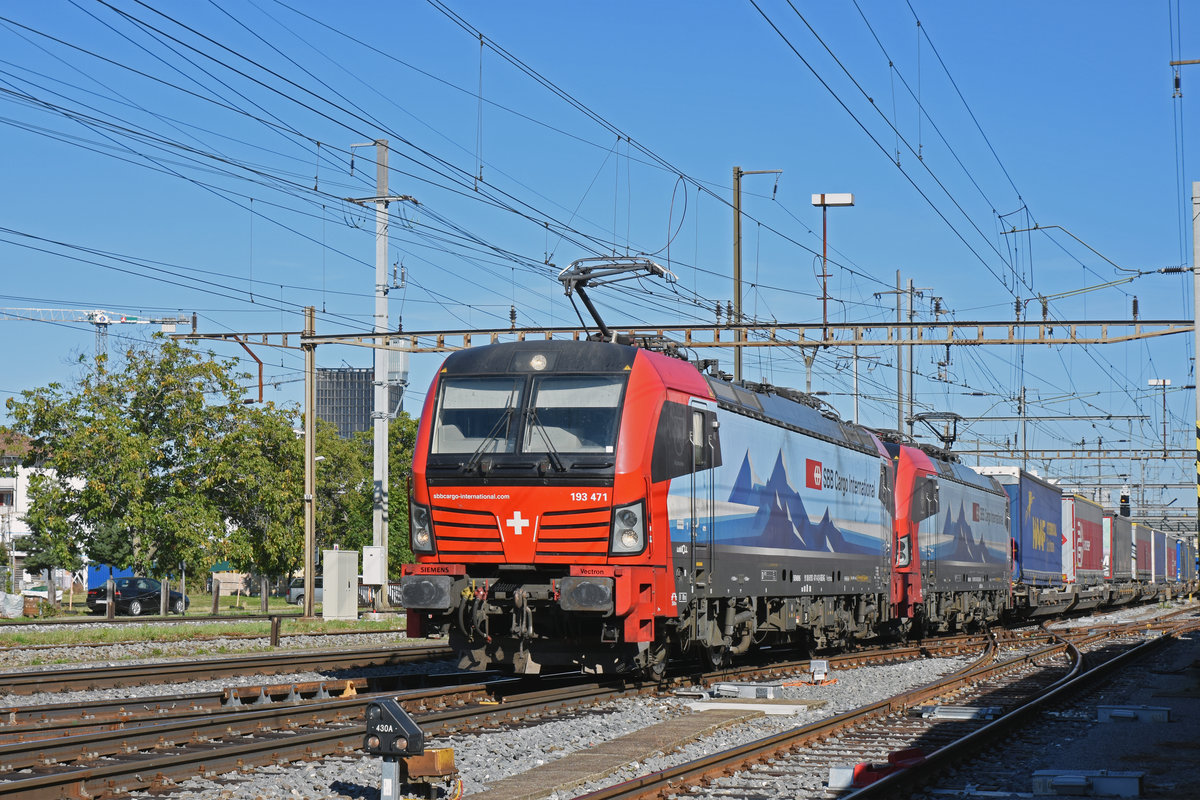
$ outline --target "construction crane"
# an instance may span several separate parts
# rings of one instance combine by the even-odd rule
[[[97,356],[106,355],[108,327],[113,324],[159,324],[163,332],[174,332],[176,325],[191,324],[193,330],[196,330],[196,315],[167,317],[146,317],[109,312],[104,310],[19,308],[0,308],[0,320],[25,320],[70,323],[87,322],[95,326]]]

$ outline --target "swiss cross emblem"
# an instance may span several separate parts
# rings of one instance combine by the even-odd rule
[[[806,466],[805,470],[806,478],[806,486],[812,489],[821,490],[823,487],[823,466],[821,462],[811,459],[806,459]]]
[[[531,524],[531,520],[523,519],[520,511],[515,511],[513,517],[505,521],[505,525],[512,528],[514,535],[522,535],[525,527]]]

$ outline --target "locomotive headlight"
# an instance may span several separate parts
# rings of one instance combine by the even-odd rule
[[[610,555],[633,555],[645,551],[646,543],[644,516],[644,502],[639,502],[615,509],[610,541]]]
[[[547,365],[547,357],[543,354],[539,353],[532,356],[530,360],[530,367],[535,371],[542,371],[546,369]]]
[[[410,540],[413,552],[419,554],[432,554],[436,551],[433,534],[430,513],[428,508],[413,502],[410,506]]]

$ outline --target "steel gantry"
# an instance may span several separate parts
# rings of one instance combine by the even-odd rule
[[[1109,344],[1192,332],[1192,320],[1066,320],[1057,322],[980,321],[855,323],[747,325],[687,325],[611,326],[614,334],[636,341],[667,340],[682,348],[829,347],[917,345],[942,346]],[[589,331],[576,327],[550,327],[394,332],[382,334],[352,333],[314,336],[313,344],[333,343],[390,349],[415,353],[448,352],[497,342],[587,338]],[[390,345],[375,345],[378,338],[392,339]]]

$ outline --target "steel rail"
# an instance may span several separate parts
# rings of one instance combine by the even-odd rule
[[[75,795],[84,796],[126,791],[166,782],[176,778],[283,760],[293,756],[306,757],[347,748],[347,742],[359,743],[365,728],[352,722],[372,696],[397,696],[413,712],[425,711],[416,718],[430,733],[487,721],[513,721],[522,714],[660,691],[664,685],[615,680],[612,684],[587,684],[504,696],[504,687],[460,687],[459,692],[477,689],[500,695],[504,702],[491,706],[470,705],[466,696],[455,701],[460,707],[429,712],[425,707],[432,701],[447,703],[444,689],[401,693],[390,692],[320,701],[303,706],[263,707],[156,722],[142,727],[0,747],[0,766],[8,769],[53,764],[55,776],[35,775],[0,784],[0,795],[16,798]],[[967,647],[985,645],[981,636],[962,636],[905,647],[829,657],[831,669],[927,656],[936,651],[960,652]],[[232,744],[217,751],[206,746],[204,756],[133,758],[132,752],[173,747],[187,739],[189,753],[200,743],[216,738],[206,727],[222,735],[248,732],[264,740],[256,744]],[[708,673],[703,679],[728,679],[731,675],[809,667],[809,660]],[[322,722],[345,726],[300,736],[268,731]],[[85,759],[120,758],[126,765],[83,766]],[[66,769],[60,763],[81,758],[81,765]],[[686,681],[678,676],[667,683]]]
[[[155,615],[127,616],[117,616],[113,620],[103,616],[31,618],[16,620],[4,620],[0,625],[0,632],[10,629],[18,629],[30,626],[85,625],[143,624],[218,623],[237,623],[255,621],[266,621],[274,617],[281,617],[285,619],[303,619],[303,610],[251,614],[159,616]]]
[[[274,674],[299,669],[310,670],[316,667],[324,670],[371,666],[384,666],[451,657],[452,651],[444,645],[376,648],[352,650],[307,650],[260,654],[247,654],[229,658],[196,660],[184,662],[163,662],[115,665],[93,665],[63,669],[47,669],[0,672],[0,694],[26,694],[108,688],[210,679],[221,676],[259,673]]]
[[[19,644],[0,647],[0,654],[18,651],[49,651],[68,648],[95,648],[145,644],[146,640],[131,639],[97,642],[63,643],[59,644]],[[281,633],[279,638],[309,638],[363,635],[406,634],[406,629],[369,629],[367,630],[352,630],[292,632]],[[259,633],[206,633],[188,637],[188,642],[208,642],[216,640],[241,640],[270,639],[270,630]],[[0,634],[4,634],[4,629],[0,627]]]
[[[844,796],[844,800],[897,796],[913,784],[928,781],[933,775],[984,747],[993,745],[1001,738],[1047,707],[1085,690],[1091,685],[1127,663],[1152,653],[1183,632],[1200,629],[1200,622],[1177,622],[1173,629],[1133,647],[1089,669],[1083,670],[1083,658],[1079,657],[1072,671],[1036,697],[978,729],[928,755],[923,763],[888,775],[875,782]],[[1086,639],[1097,640],[1104,638],[1105,634],[1097,634]]]
[[[9,800],[43,800],[54,797],[102,797],[154,786],[176,779],[325,754],[358,747],[366,730],[357,720],[371,696],[396,696],[421,708],[429,698],[380,693],[325,701],[308,708],[258,708],[207,720],[178,720],[126,731],[116,731],[99,741],[93,736],[69,737],[45,748],[40,759],[29,749],[0,747],[0,768],[10,773],[15,769],[53,766],[51,773],[26,776],[0,782],[0,795]],[[509,721],[517,714],[548,710],[585,702],[594,703],[656,690],[649,684],[626,685],[619,683],[609,686],[591,684],[518,694],[497,705],[469,705],[418,714],[416,719],[427,731],[438,732],[474,724]],[[218,744],[213,740],[228,735],[252,735],[254,741]],[[290,732],[301,725],[337,725],[339,727],[305,733]],[[179,748],[181,752],[139,758],[139,753]],[[79,758],[81,766],[61,766],[60,762]],[[83,762],[105,757],[106,763],[98,765]]]
[[[243,702],[267,702],[275,697],[320,694],[323,685],[326,693],[344,691],[351,686],[355,692],[369,691],[368,680],[363,678],[281,683],[234,687],[216,691],[63,703],[0,707],[0,719],[7,720],[7,725],[0,729],[0,740],[19,741],[17,737],[74,728],[137,724],[162,721],[165,715]],[[935,655],[956,654],[966,649],[981,647],[984,641],[979,635],[961,635],[918,642],[912,645],[829,655],[826,659],[832,669],[844,669],[868,663],[908,660]],[[693,680],[753,678],[766,674],[805,671],[810,668],[810,660],[793,660],[762,665],[740,665],[707,675],[693,676]],[[478,681],[481,673],[454,673],[433,677],[439,682],[455,675]],[[403,681],[405,676],[397,675],[384,678]]]
[[[781,754],[834,735],[872,719],[903,711],[938,696],[957,691],[965,686],[1058,654],[1073,647],[1072,643],[1061,641],[1003,661],[994,662],[995,648],[991,648],[979,661],[926,686],[816,722],[806,726],[771,736],[649,775],[643,776],[580,796],[589,800],[625,800],[663,796],[690,785],[697,785],[709,779],[741,770],[751,764],[764,762]]]
[[[1078,654],[1079,645],[1115,637],[1119,632],[1090,633],[1085,629],[1075,634],[1054,634],[1055,641],[1027,653],[996,662],[992,659],[996,648],[991,648],[979,661],[926,686],[795,729],[771,736],[654,773],[636,778],[579,796],[578,800],[630,800],[636,798],[663,797],[720,776],[731,774],[855,727],[862,723],[906,710],[935,697],[956,692],[967,685],[991,679],[999,675],[1063,653],[1074,654],[1072,670],[1077,674],[1083,661]],[[1126,631],[1136,631],[1146,620],[1130,623]],[[1070,677],[1054,682],[1051,688],[1063,686]]]

